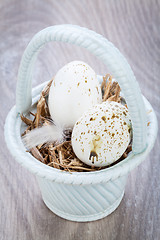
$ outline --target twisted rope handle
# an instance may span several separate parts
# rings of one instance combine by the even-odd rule
[[[16,107],[18,113],[23,113],[27,111],[30,107],[32,102],[32,97],[31,93],[32,89],[32,74],[35,60],[39,51],[47,42],[54,41],[65,42],[80,46],[85,48],[89,50],[92,54],[96,56],[104,62],[110,70],[110,72],[118,82],[125,97],[127,104],[131,117],[133,129],[133,153],[136,154],[142,152],[146,147],[146,132],[147,128],[146,123],[146,115],[145,108],[140,89],[135,77],[128,63],[124,57],[114,45],[106,39],[100,35],[90,30],[78,26],[70,25],[56,25],[54,26],[48,27],[36,34],[30,42],[25,51],[22,58],[18,74],[18,78],[16,94]]]

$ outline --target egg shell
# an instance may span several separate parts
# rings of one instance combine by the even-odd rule
[[[102,103],[102,95],[99,82],[98,81],[97,76],[93,69],[87,64],[81,61],[74,61],[69,63],[60,69],[57,73],[52,83],[49,94],[49,109],[51,116],[54,121],[62,126],[67,127],[73,127],[78,118],[87,110],[91,107],[98,103]]]
[[[107,101],[103,103],[96,105],[91,109],[84,113],[81,117],[76,123],[73,129],[72,136],[72,146],[74,151],[76,155],[80,160],[88,165],[93,165],[97,167],[101,167],[109,165],[113,163],[119,159],[125,151],[127,147],[131,140],[131,121],[130,116],[126,107],[121,104],[116,102]]]

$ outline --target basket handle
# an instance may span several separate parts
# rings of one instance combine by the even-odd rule
[[[57,25],[46,28],[36,34],[30,42],[25,51],[22,58],[18,74],[18,79],[16,93],[16,107],[18,113],[23,113],[27,111],[30,107],[32,102],[32,75],[34,63],[37,57],[39,51],[47,42],[54,41],[65,42],[69,43],[83,47],[87,49],[93,54],[103,61],[107,66],[110,70],[111,75],[118,81],[127,103],[127,104],[131,117],[133,129],[133,153],[136,154],[142,152],[146,147],[146,132],[147,128],[146,123],[146,115],[145,108],[140,89],[132,70],[131,70],[130,66],[124,57],[114,45],[106,39],[100,35],[90,30],[77,26],[67,24],[65,25]]]

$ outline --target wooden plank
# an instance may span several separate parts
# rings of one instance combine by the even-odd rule
[[[0,97],[0,133],[1,137],[0,152],[0,182],[1,186],[0,197],[0,238],[4,240],[53,240],[69,239],[78,240],[108,239],[129,240],[153,239],[156,240],[160,239],[160,176],[159,172],[160,166],[159,162],[160,134],[157,140],[153,151],[145,161],[129,175],[126,188],[125,195],[118,209],[112,214],[104,219],[95,222],[87,223],[75,223],[64,220],[53,214],[43,203],[38,185],[34,176],[16,163],[9,153],[3,138],[3,125],[8,112],[15,102],[16,78],[21,57],[28,43],[35,33],[45,27],[56,24],[71,23],[87,27],[96,31],[106,37],[115,44],[126,57],[132,67],[141,87],[143,94],[148,98],[155,110],[160,120],[160,97],[160,33],[159,29],[160,23],[160,0],[137,0],[133,1],[121,0],[117,1],[113,0],[109,1],[101,0],[83,0],[79,1],[73,0],[24,1],[16,0],[0,0],[0,88],[1,92]],[[85,50],[75,46],[71,46],[67,44],[49,43],[40,54],[36,63],[34,73],[34,81],[33,85],[52,79],[58,69],[66,63],[70,61],[79,59],[84,61],[91,65],[98,74],[107,74],[109,71],[100,61]]]

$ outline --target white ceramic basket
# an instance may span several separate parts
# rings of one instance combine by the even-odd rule
[[[56,214],[66,219],[74,221],[93,221],[105,217],[116,209],[120,203],[123,196],[128,173],[142,162],[151,150],[155,141],[157,133],[157,120],[154,112],[150,104],[142,95],[140,91],[139,86],[131,69],[125,58],[109,41],[98,34],[87,29],[71,25],[57,25],[45,29],[36,34],[31,41],[26,49],[22,58],[19,70],[18,77],[16,99],[16,105],[10,111],[7,117],[5,125],[5,137],[7,145],[11,153],[20,164],[36,175],[42,194],[43,199],[48,208]],[[106,64],[110,72],[119,83],[123,94],[127,103],[129,111],[131,116],[133,129],[133,140],[132,151],[126,159],[111,167],[103,170],[92,172],[77,172],[71,173],[52,168],[40,162],[27,152],[22,142],[21,135],[21,131],[22,123],[20,117],[21,113],[27,113],[32,103],[37,101],[44,84],[42,84],[32,90],[31,88],[32,78],[32,71],[38,52],[46,43],[52,41],[66,42],[84,47],[100,59]],[[149,126],[147,128],[147,122],[150,122]]]

